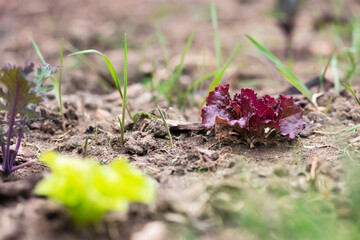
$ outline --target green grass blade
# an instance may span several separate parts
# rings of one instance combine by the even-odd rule
[[[118,120],[120,127],[121,132],[125,131],[124,130],[124,127],[121,120],[119,116],[118,115]]]
[[[351,88],[352,87],[348,86],[345,82],[344,85],[352,94],[355,98],[358,104],[359,105],[360,105],[360,101],[358,97],[357,97],[355,93]]]
[[[195,88],[201,84],[206,80],[210,78],[215,77],[218,73],[218,71],[214,71],[214,72],[209,73],[203,76],[197,80],[192,83],[186,90],[184,96],[185,94],[185,99],[186,97],[186,96],[192,92]]]
[[[183,70],[184,66],[184,61],[187,53],[192,43],[193,39],[195,35],[195,31],[193,31],[187,40],[184,50],[183,50],[181,58],[180,63],[177,68],[176,71],[171,77],[167,85],[165,94],[166,94],[167,99],[170,103],[171,105],[175,84],[177,80],[180,76]]]
[[[217,11],[216,6],[214,0],[212,0],[210,9],[211,11],[211,16],[212,24],[214,31],[214,44],[216,53],[217,67],[219,70],[221,67],[222,63],[222,59],[221,46],[219,33],[218,22]]]
[[[333,97],[333,95],[330,95],[330,97],[326,107],[324,111],[324,114],[327,114],[330,109],[332,103]]]
[[[201,107],[205,104],[206,100],[206,98],[209,94],[209,92],[214,90],[219,84],[226,70],[231,62],[233,58],[239,50],[241,46],[241,42],[239,42],[234,49],[224,65],[221,70],[217,71],[217,73],[212,82],[208,90],[205,98],[201,104],[200,107]]]
[[[88,49],[88,50],[79,51],[71,54],[68,56],[83,55],[81,54],[95,53],[101,55],[105,60],[108,66],[110,72],[115,84],[118,91],[122,99],[124,98],[121,88],[120,81],[118,76],[109,58],[104,54],[96,50],[92,49]],[[130,118],[131,120],[132,118],[132,116],[129,109],[126,106],[128,114]]]
[[[179,103],[180,107],[184,107],[185,101],[185,100],[188,96],[197,86],[201,85],[204,81],[213,77],[215,77],[218,72],[219,71],[216,71],[209,73],[205,75],[193,82],[179,98]]]
[[[69,56],[81,55],[84,54],[95,53],[101,55],[105,60],[108,66],[108,68],[110,72],[116,86],[116,87],[119,92],[121,96],[121,98],[123,98],[123,94],[121,88],[119,78],[115,70],[115,69],[110,60],[106,55],[96,50],[92,49],[88,49],[88,50],[79,51],[71,54]]]
[[[247,35],[247,37],[264,55],[271,61],[275,64],[277,68],[284,77],[294,86],[306,97],[314,104],[312,100],[312,94],[305,84],[298,79],[283,63],[265,48],[251,37]]]
[[[164,36],[159,26],[157,26],[156,29],[156,35],[161,47],[163,59],[164,59],[165,66],[168,73],[171,73],[171,68],[169,62],[168,53],[166,45],[166,41]]]
[[[122,123],[123,127],[121,131],[121,146],[125,145],[124,144],[124,134],[125,116],[126,105],[127,95],[127,38],[125,33],[124,40],[124,70],[123,89],[123,94],[122,111]]]
[[[40,59],[42,63],[42,64],[46,64],[46,63],[42,54],[38,46],[34,40],[30,37],[30,40],[32,44],[35,51]]]
[[[297,81],[293,81],[295,80],[286,73],[288,72],[283,72],[283,70],[279,68],[277,68],[277,70],[294,86],[305,96],[306,92],[303,92],[303,89],[299,86]],[[313,106],[317,107],[316,103],[311,99],[313,98],[309,98],[307,97],[309,101],[310,101]]]
[[[167,129],[168,134],[170,142],[170,146],[173,147],[173,142],[171,133],[165,118],[159,106],[156,107],[158,107],[158,111],[159,111],[161,117],[166,129]]]
[[[146,115],[154,119],[158,119],[159,118],[154,115],[149,113],[150,112],[143,111],[139,111],[137,112],[133,115],[132,121],[135,122],[136,122],[136,117],[139,115]]]
[[[50,79],[54,87],[55,92],[55,96],[58,103],[60,104],[59,91],[57,90],[61,87],[59,87],[59,83],[55,77],[53,76],[51,76]]]
[[[326,65],[324,70],[322,74],[320,76],[320,82],[322,89],[324,85],[324,83],[325,75],[326,75],[328,68],[330,64],[331,63],[332,63],[333,56],[336,56],[334,55],[335,53],[335,49],[329,58]]]
[[[360,124],[358,124],[354,126],[347,130],[347,132],[350,132],[360,128]]]
[[[217,74],[214,79],[210,87],[209,88],[208,93],[214,90],[216,86],[218,86],[226,70],[231,62],[233,58],[239,50],[241,46],[241,43],[239,42],[234,49],[224,65],[221,69]]]
[[[60,109],[61,114],[63,113],[63,109],[62,98],[61,92],[62,76],[63,70],[64,69],[60,68],[57,83],[58,81],[58,85],[55,92],[55,95],[58,101]],[[63,38],[61,42],[60,53],[60,66],[63,66],[63,56],[64,46],[64,42]]]
[[[338,71],[338,64],[337,57],[334,55],[332,58],[331,62],[333,74],[334,76],[334,88],[336,93],[339,93],[340,91],[340,79]]]
[[[349,83],[349,80],[355,72],[355,71],[357,67],[357,63],[356,63],[354,54],[349,52],[348,55],[349,61],[350,59],[351,66],[346,72],[344,79],[343,77],[343,82],[347,84]]]

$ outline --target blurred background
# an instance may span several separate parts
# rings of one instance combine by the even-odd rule
[[[96,49],[106,54],[114,64],[118,71],[122,71],[123,57],[122,50],[124,33],[128,35],[129,53],[129,84],[143,82],[151,75],[155,73],[154,68],[155,64],[157,78],[166,81],[167,77],[164,68],[176,68],[187,39],[192,31],[196,31],[194,39],[185,59],[184,69],[180,82],[185,86],[201,76],[201,72],[208,72],[216,68],[217,60],[214,45],[214,30],[211,18],[210,8],[211,0],[181,0],[177,1],[167,0],[109,0],[105,1],[91,0],[65,0],[59,1],[37,0],[0,1],[0,64],[11,63],[20,63],[29,60],[40,63],[28,37],[33,38],[41,50],[46,61],[53,65],[59,65],[60,40],[64,39],[65,55],[83,49]],[[282,21],[277,12],[279,8],[275,0],[219,0],[215,2],[217,10],[219,37],[222,51],[221,59],[223,64],[238,42],[242,42],[242,46],[224,80],[231,83],[233,88],[247,87],[260,88],[269,87],[271,93],[277,93],[289,86],[279,75],[274,68],[269,68],[261,55],[244,35],[248,34],[263,44],[278,57],[285,61],[286,55],[287,38],[283,28],[279,27]],[[293,70],[303,81],[318,73],[323,67],[319,62],[319,58],[329,58],[335,47],[340,48],[350,45],[354,20],[360,11],[359,0],[326,0],[308,1],[302,0],[298,7],[296,16],[290,11],[294,25],[292,32]],[[108,79],[105,62],[95,56],[88,56],[83,58],[65,57],[64,95],[79,90],[85,90],[97,93],[105,93],[113,87],[111,78]],[[277,85],[276,81],[284,81],[280,90]],[[164,56],[169,57],[165,62]],[[94,57],[94,61],[87,60]]]

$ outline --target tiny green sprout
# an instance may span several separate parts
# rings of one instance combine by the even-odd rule
[[[217,64],[217,68],[220,69],[222,64],[222,60],[221,47],[219,31],[218,24],[217,9],[214,0],[211,1],[210,9],[212,24],[214,32],[214,43],[216,55]]]
[[[187,54],[189,49],[191,46],[195,35],[195,31],[193,31],[188,38],[182,53],[179,65],[176,68],[174,72],[170,72],[171,68],[167,70],[169,71],[171,75],[169,81],[165,84],[158,84],[157,88],[161,94],[165,96],[170,105],[174,104],[174,98],[175,92],[178,97],[177,102],[180,106],[181,95],[182,97],[183,92],[179,91],[176,86],[179,79],[183,71],[185,58]],[[168,65],[167,52],[165,46],[165,39],[161,32],[159,28],[157,28],[157,36],[163,51],[163,57],[166,65]]]
[[[360,101],[356,94],[355,93],[350,86],[348,86],[345,82],[344,85],[350,92],[354,97],[360,107]],[[358,124],[354,126],[347,130],[347,132],[350,132],[356,130],[360,128],[360,124]]]
[[[59,74],[57,80],[52,74],[50,78],[50,79],[53,85],[55,93],[55,96],[59,106],[60,112],[62,119],[62,126],[64,133],[66,130],[65,121],[65,117],[63,111],[63,106],[61,90],[62,78],[63,55],[64,49],[64,42],[62,39],[61,43],[60,52],[60,63]],[[35,41],[31,38],[30,39],[34,49],[42,63],[42,64],[46,65],[47,64],[38,46]]]
[[[326,107],[324,111],[324,114],[327,114],[331,106],[333,98],[333,95],[331,95],[328,102]]]
[[[152,118],[154,119],[158,119],[156,116],[145,111],[139,111],[133,115],[132,120],[134,122],[136,122],[136,119],[138,115],[147,115],[147,116]]]
[[[96,127],[94,134],[94,138],[95,140],[98,134],[98,128]]]
[[[162,119],[166,129],[167,129],[169,140],[170,138],[170,146],[173,147],[173,142],[171,133],[166,121],[164,116],[162,112],[160,107],[158,105],[158,110]]]
[[[80,51],[70,54],[70,56],[85,54],[90,53],[95,53],[101,55],[107,63],[108,67],[117,89],[122,99],[122,113],[121,120],[118,116],[118,120],[121,128],[121,136],[120,145],[123,146],[124,144],[124,140],[125,114],[125,110],[127,110],[127,112],[131,120],[133,118],[127,106],[127,52],[127,38],[125,33],[124,38],[124,73],[123,86],[123,90],[121,90],[120,80],[117,73],[116,72],[114,67],[109,58],[104,54],[96,50],[91,49],[87,50]]]
[[[177,155],[176,157],[172,159],[172,162],[173,164],[179,160],[180,156]]]
[[[356,94],[355,93],[350,86],[345,83],[344,84],[344,85],[354,97],[360,107],[360,101]]]
[[[89,141],[88,142],[89,138],[87,137],[86,137],[83,150],[83,157],[85,158],[87,154],[87,148]]]
[[[224,65],[221,69],[215,72],[214,73],[215,76],[207,92],[207,96],[206,94],[207,97],[211,91],[212,91],[219,85],[222,78],[229,65],[234,57],[240,49],[241,45],[241,43],[239,42],[234,49]],[[204,105],[206,101],[206,96],[200,106],[201,109],[203,105]]]
[[[198,169],[199,172],[206,170],[206,167],[202,166],[201,165]]]

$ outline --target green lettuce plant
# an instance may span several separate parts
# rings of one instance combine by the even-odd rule
[[[111,211],[118,211],[123,212],[127,211],[130,202],[150,203],[155,200],[156,192],[154,181],[129,164],[125,158],[114,159],[109,165],[101,165],[90,159],[81,159],[60,155],[53,151],[51,151],[42,155],[41,159],[51,168],[51,173],[47,176],[36,186],[35,191],[38,195],[46,196],[56,202],[65,206],[74,220],[78,225],[89,225],[100,221],[105,213]]]

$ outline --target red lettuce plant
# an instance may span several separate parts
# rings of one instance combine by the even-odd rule
[[[45,64],[40,67],[34,77],[34,81],[29,81],[28,76],[33,70],[34,64],[30,62],[26,62],[23,66],[19,66],[7,64],[0,70],[0,81],[1,85],[0,90],[0,110],[5,112],[4,119],[0,120],[0,141],[2,156],[2,163],[0,167],[0,171],[7,175],[16,170],[30,163],[28,162],[15,166],[15,160],[20,147],[27,120],[32,117],[36,117],[37,115],[34,109],[42,101],[41,94],[52,89],[52,86],[42,86],[43,82],[54,73],[57,69]],[[12,142],[15,142],[15,148],[11,148]]]
[[[264,137],[266,128],[270,128],[278,130],[281,134],[286,136],[290,139],[294,139],[297,134],[299,134],[304,127],[305,123],[302,117],[303,111],[299,103],[295,103],[292,98],[288,98],[282,95],[280,95],[277,101],[272,97],[266,94],[262,99],[257,99],[257,95],[252,89],[242,89],[240,95],[238,92],[231,100],[229,93],[229,84],[216,87],[214,91],[210,92],[206,100],[206,106],[201,109],[202,125],[209,130],[220,124],[227,126],[233,129],[248,141],[252,142],[252,140]]]

